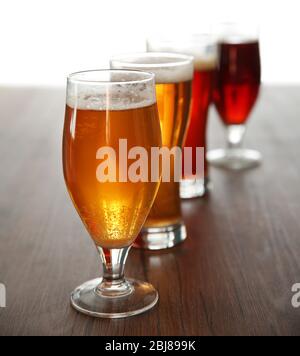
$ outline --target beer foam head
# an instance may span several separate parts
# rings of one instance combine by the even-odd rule
[[[150,52],[161,52],[161,51],[173,53],[183,53],[190,56],[194,57],[194,65],[196,70],[211,70],[215,68],[217,64],[217,42],[215,38],[210,35],[202,34],[195,34],[187,36],[183,35],[179,35],[175,38],[171,36],[169,37],[164,36],[156,37],[147,40],[147,50]]]
[[[120,69],[130,69],[141,70],[153,73],[155,76],[156,83],[177,83],[192,80],[193,78],[193,57],[185,55],[168,53],[138,53],[136,54],[121,55],[113,57],[110,62],[111,68]]]
[[[79,72],[72,74],[68,77],[67,96],[67,105],[73,108],[85,110],[126,110],[140,108],[150,106],[156,103],[156,97],[154,79],[154,74],[140,71],[114,70],[96,70],[94,71]]]
[[[216,68],[217,64],[217,56],[215,55],[211,55],[209,56],[199,56],[198,58],[196,57],[194,64],[196,70],[213,70]]]
[[[248,21],[236,22],[232,22],[231,21],[227,22],[220,23],[216,26],[215,31],[218,41],[217,42],[234,44],[258,42],[259,38],[259,25],[253,21],[249,22]]]

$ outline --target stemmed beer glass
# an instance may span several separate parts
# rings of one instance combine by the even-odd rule
[[[215,105],[220,116],[227,128],[228,147],[225,149],[219,149],[208,152],[208,159],[211,164],[215,166],[236,170],[246,169],[257,166],[261,161],[262,158],[260,153],[256,151],[242,148],[242,143],[246,130],[246,122],[256,102],[259,92],[261,80],[261,74],[260,53],[257,27],[251,24],[243,24],[230,23],[220,25],[217,31],[219,39],[219,43],[218,47],[219,57],[213,97]]]
[[[120,140],[125,141],[129,150],[138,147],[143,148],[150,156],[152,147],[161,147],[162,143],[160,125],[156,101],[154,75],[146,72],[118,70],[101,70],[76,73],[69,76],[67,87],[67,99],[63,143],[63,165],[66,184],[74,205],[96,246],[101,258],[103,270],[103,277],[83,284],[72,293],[71,301],[74,308],[81,312],[92,316],[108,318],[121,318],[141,313],[151,308],[157,303],[158,294],[151,284],[124,278],[124,267],[129,250],[139,233],[150,211],[159,187],[160,180],[154,183],[150,180],[133,182],[127,176],[129,161],[120,161],[124,154],[120,146]]]

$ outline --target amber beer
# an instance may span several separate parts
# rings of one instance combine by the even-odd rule
[[[202,196],[206,194],[209,181],[208,165],[204,154],[203,161],[204,165],[200,172],[196,167],[197,148],[204,148],[205,153],[207,145],[206,139],[207,131],[208,112],[211,101],[214,80],[217,62],[217,48],[215,39],[211,36],[207,34],[194,34],[196,35],[186,36],[154,37],[147,40],[147,49],[151,52],[157,52],[166,51],[174,53],[184,53],[194,56],[194,64],[195,70],[193,82],[193,87],[191,117],[184,147],[192,148],[192,165],[188,172],[183,172],[184,178],[181,184],[180,194],[182,199],[194,198]]]
[[[149,155],[152,146],[161,147],[161,137],[156,104],[135,108],[122,109],[122,107],[109,110],[87,109],[88,105],[74,108],[70,102],[66,108],[63,149],[64,173],[67,187],[78,212],[88,231],[97,245],[106,248],[119,248],[131,245],[138,234],[147,216],[158,186],[156,182],[150,183],[114,182],[99,183],[95,176],[100,161],[96,159],[96,153],[99,148],[109,146],[115,150],[117,159],[119,155],[119,139],[127,139],[128,149],[137,146],[145,147]],[[119,167],[118,159],[115,167]]]
[[[155,73],[157,103],[162,133],[162,145],[170,149],[177,146],[182,147],[188,126],[191,100],[192,90],[193,68],[193,58],[189,56],[161,53],[148,53],[142,54],[116,56],[111,61],[112,68],[141,69]],[[182,241],[186,238],[186,230],[182,220],[179,186],[179,182],[174,182],[174,160],[171,160],[171,182],[162,182],[159,189],[158,194],[140,237],[135,241],[135,246],[151,249],[161,249],[171,247]]]
[[[191,90],[191,81],[184,81],[179,83],[162,83],[156,84],[157,101],[162,131],[162,138],[163,146],[170,148],[183,145],[183,144],[189,117]],[[146,228],[152,228],[170,226],[180,224],[182,220],[179,190],[179,183],[173,181],[169,182],[162,182],[156,199],[145,225]],[[174,177],[174,161],[171,159],[171,177]]]

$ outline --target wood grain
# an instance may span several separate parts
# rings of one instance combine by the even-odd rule
[[[64,110],[64,90],[41,88],[0,88],[0,280],[7,287],[7,309],[0,309],[0,335],[235,335],[300,335],[300,309],[294,309],[291,304],[293,283],[300,282],[300,161],[298,157],[300,150],[300,87],[266,87],[250,122],[247,145],[260,150],[264,156],[264,163],[260,168],[242,173],[232,173],[211,169],[211,178],[214,186],[209,198],[182,203],[189,236],[185,244],[168,251],[159,253],[132,251],[128,260],[127,275],[152,282],[160,292],[160,305],[146,314],[126,320],[97,320],[78,314],[69,306],[69,293],[79,284],[97,276],[100,271],[97,254],[74,209],[66,192],[61,169],[61,139]],[[212,110],[209,129],[210,147],[224,145],[224,131]]]

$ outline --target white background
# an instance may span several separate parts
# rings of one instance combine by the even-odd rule
[[[145,50],[144,41],[148,34],[167,31],[199,32],[210,24],[221,21],[240,20],[254,21],[260,23],[263,76],[263,82],[268,83],[300,83],[300,0],[145,0],[0,0],[0,84],[39,85],[63,85],[67,74],[74,71],[86,69],[94,69],[107,66],[109,56],[116,53]]]

